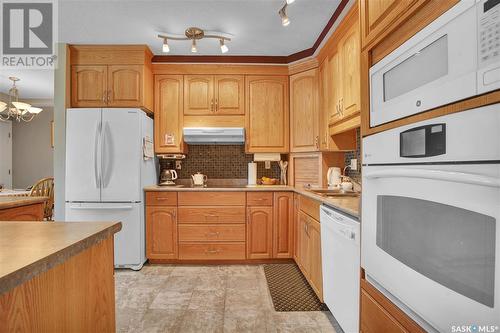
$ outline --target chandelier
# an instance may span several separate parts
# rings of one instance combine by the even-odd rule
[[[9,98],[9,102],[7,103],[0,101],[0,120],[5,121],[12,120],[30,122],[38,114],[43,110],[42,108],[34,107],[27,103],[21,102],[19,100],[19,91],[15,83],[21,79],[14,77],[8,77],[12,82],[12,86],[9,90],[8,94]]]
[[[170,52],[170,48],[168,43],[168,39],[173,40],[191,40],[191,52],[194,53],[198,52],[197,45],[197,41],[205,38],[218,39],[219,41],[221,52],[224,53],[228,52],[229,49],[225,43],[227,41],[231,41],[230,34],[227,34],[219,32],[211,32],[195,27],[191,27],[187,29],[186,28],[184,36],[180,35],[176,35],[168,33],[162,33],[158,34],[158,38],[164,39],[163,40],[162,52],[166,53]]]

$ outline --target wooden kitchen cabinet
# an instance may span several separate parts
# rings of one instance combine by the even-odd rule
[[[28,204],[22,206],[4,209],[0,209],[0,221],[44,221],[44,202],[39,203]]]
[[[253,206],[247,208],[247,259],[267,259],[272,257],[273,249],[273,208],[268,206]]]
[[[293,192],[274,192],[273,217],[273,258],[293,258],[293,239],[294,205]]]
[[[250,153],[261,152],[274,152],[287,153],[289,149],[289,137],[288,76],[257,76],[251,75],[246,77],[246,92],[245,96],[246,102],[246,152]]]
[[[153,78],[151,66],[152,53],[147,46],[137,45],[71,45],[69,48],[71,71],[70,89],[71,93],[71,107],[77,108],[82,107],[120,107],[141,108],[148,112],[153,112]]]
[[[244,76],[240,75],[185,75],[184,82],[184,115],[242,115],[245,113],[244,104]]]
[[[361,39],[363,48],[369,44],[375,39],[387,33],[388,27],[397,19],[402,16],[402,14],[408,11],[418,0],[359,0],[359,6],[361,21],[360,25],[361,27]]]
[[[310,260],[309,247],[308,242],[307,227],[309,220],[308,215],[303,212],[299,210],[297,218],[296,235],[296,246],[295,244],[296,252],[296,257],[295,259],[297,264],[306,278],[307,279],[309,274],[308,267],[311,265],[309,264]]]
[[[289,161],[289,185],[302,188],[306,185],[321,187],[327,186],[327,179],[326,179],[328,167],[335,166],[340,166],[344,165],[344,154],[331,152],[312,152],[308,153],[296,153],[290,154]]]
[[[290,143],[292,152],[299,152],[318,151],[320,148],[319,125],[318,102],[318,69],[315,68],[290,76],[290,120],[291,130]]]
[[[328,76],[329,80],[328,109],[328,123],[332,124],[341,120],[340,105],[341,98],[342,94],[342,78],[343,80],[342,72],[341,55],[337,45],[337,48],[330,56],[328,60],[330,72]]]
[[[167,206],[146,206],[146,255],[148,259],[177,259],[178,255],[177,222],[177,207]]]
[[[143,91],[142,87],[144,66],[138,65],[110,65],[108,68],[108,101],[107,106],[112,107],[140,107],[143,99]]]
[[[182,75],[155,75],[155,81],[154,85],[155,93],[155,105],[154,110],[155,116],[154,120],[155,124],[154,130],[155,136],[155,152],[160,154],[165,153],[185,153],[187,149],[183,141],[183,95],[184,83]]]
[[[74,107],[101,107],[106,105],[108,70],[107,66],[103,65],[76,65],[71,67],[71,105]]]

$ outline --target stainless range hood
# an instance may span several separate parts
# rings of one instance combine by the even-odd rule
[[[184,142],[188,144],[196,144],[200,145],[205,144],[218,144],[222,145],[237,144],[244,144],[245,140],[245,133],[244,128],[224,127],[191,127],[183,129]]]

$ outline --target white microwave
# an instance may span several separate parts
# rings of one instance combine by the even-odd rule
[[[370,68],[370,127],[376,126],[441,106],[500,88],[500,0],[464,0],[457,4],[380,61]]]

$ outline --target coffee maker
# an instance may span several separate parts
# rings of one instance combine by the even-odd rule
[[[176,185],[174,181],[178,178],[177,171],[173,168],[173,164],[170,160],[169,163],[167,163],[166,167],[161,170],[159,185],[162,186],[174,186]]]

